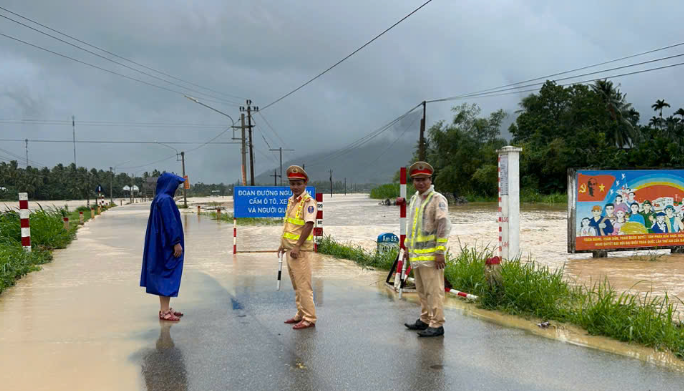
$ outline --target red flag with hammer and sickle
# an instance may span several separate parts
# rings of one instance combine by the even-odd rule
[[[615,177],[611,175],[590,175],[578,174],[577,186],[578,202],[590,201],[601,202],[605,200],[615,180]]]

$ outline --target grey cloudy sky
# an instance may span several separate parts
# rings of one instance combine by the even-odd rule
[[[294,95],[262,112],[291,149],[303,154],[339,148],[392,120],[423,100],[471,92],[624,56],[681,41],[681,19],[684,14],[684,1],[476,1],[436,0],[343,64]],[[142,64],[231,95],[249,98],[261,108],[331,65],[424,2],[420,0],[273,1],[181,0],[122,0],[111,2],[88,0],[3,0],[3,7]],[[0,119],[68,119],[75,114],[78,138],[94,140],[207,141],[220,133],[221,128],[116,128],[79,125],[79,121],[228,124],[228,120],[176,94],[133,82],[0,37]],[[145,167],[137,167],[169,156],[174,151],[159,145],[78,145],[78,164],[105,169],[124,162],[118,170],[139,174],[151,168],[180,171],[180,164],[173,159]],[[684,106],[682,67],[616,80],[645,119],[651,117],[650,104],[663,97],[675,108]],[[187,170],[193,182],[234,182],[239,176],[239,147],[232,145],[211,145],[187,154]],[[103,67],[173,89],[178,88],[122,68],[0,18],[0,32]],[[41,126],[0,123],[0,138],[71,139],[71,128],[67,126]],[[49,166],[73,162],[72,144],[34,144],[29,144],[30,159]],[[274,163],[261,136],[262,131],[274,148],[281,144],[256,115],[256,173],[274,168]],[[501,108],[511,113],[516,110],[520,95],[475,99],[485,113]],[[429,122],[448,118],[450,107],[462,102],[429,105]],[[0,142],[2,149],[24,157],[23,143]],[[237,119],[237,106],[205,101]],[[680,48],[642,58],[655,58],[684,51]],[[383,136],[391,143],[402,126]],[[406,133],[407,142],[417,138],[417,131]],[[230,132],[218,139],[230,142]],[[1,158],[12,157],[0,151]],[[194,146],[175,147],[188,150]]]

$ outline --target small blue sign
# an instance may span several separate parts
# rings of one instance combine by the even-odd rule
[[[399,247],[399,243],[400,241],[398,236],[392,233],[384,233],[379,235],[377,239],[377,248],[378,252],[384,253],[390,251]]]
[[[271,218],[284,217],[288,203],[288,199],[292,196],[292,192],[288,186],[268,186],[260,187],[251,186],[247,187],[234,187],[234,217],[239,218]],[[315,187],[307,187],[306,190],[315,200]]]
[[[103,189],[101,185],[98,185],[96,189],[96,192],[100,193],[103,192]]]

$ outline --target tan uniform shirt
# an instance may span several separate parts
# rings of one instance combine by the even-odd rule
[[[425,266],[434,267],[434,260],[420,260],[417,256],[429,257],[435,254],[445,254],[447,243],[451,228],[451,224],[448,214],[448,200],[441,194],[434,191],[434,186],[432,186],[422,194],[416,192],[412,198],[409,206],[407,222],[407,240],[406,244],[409,251],[409,259],[413,267],[420,267]],[[422,243],[411,243],[411,237],[415,230],[415,237],[422,236],[435,236],[433,240]],[[412,248],[418,249],[435,248],[435,252],[423,254],[415,254],[410,252]],[[416,219],[417,215],[424,206],[422,218]],[[435,193],[430,197],[431,193]]]
[[[297,243],[306,223],[311,222],[315,224],[317,213],[317,204],[314,198],[309,195],[305,192],[300,196],[296,198],[293,195],[288,201],[288,205],[285,216],[284,221],[283,235],[281,241],[283,248],[287,250],[292,249]],[[313,231],[301,247],[300,250],[305,251],[313,251]]]

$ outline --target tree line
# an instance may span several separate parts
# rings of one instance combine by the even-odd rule
[[[684,166],[684,109],[680,108],[664,116],[664,112],[672,106],[662,98],[652,105],[652,116],[646,123],[642,123],[640,113],[634,109],[618,86],[607,80],[600,80],[591,85],[561,86],[548,80],[538,92],[521,99],[517,119],[508,127],[511,137],[510,144],[522,147],[520,162],[521,194],[523,198],[536,194],[564,194],[567,189],[567,168],[670,168]],[[475,197],[495,197],[497,193],[497,149],[509,144],[501,135],[501,126],[507,115],[502,109],[486,117],[480,116],[481,109],[475,104],[463,104],[453,108],[454,116],[450,122],[439,121],[429,129],[426,144],[426,158],[435,168],[435,185],[440,191],[458,196]]]

